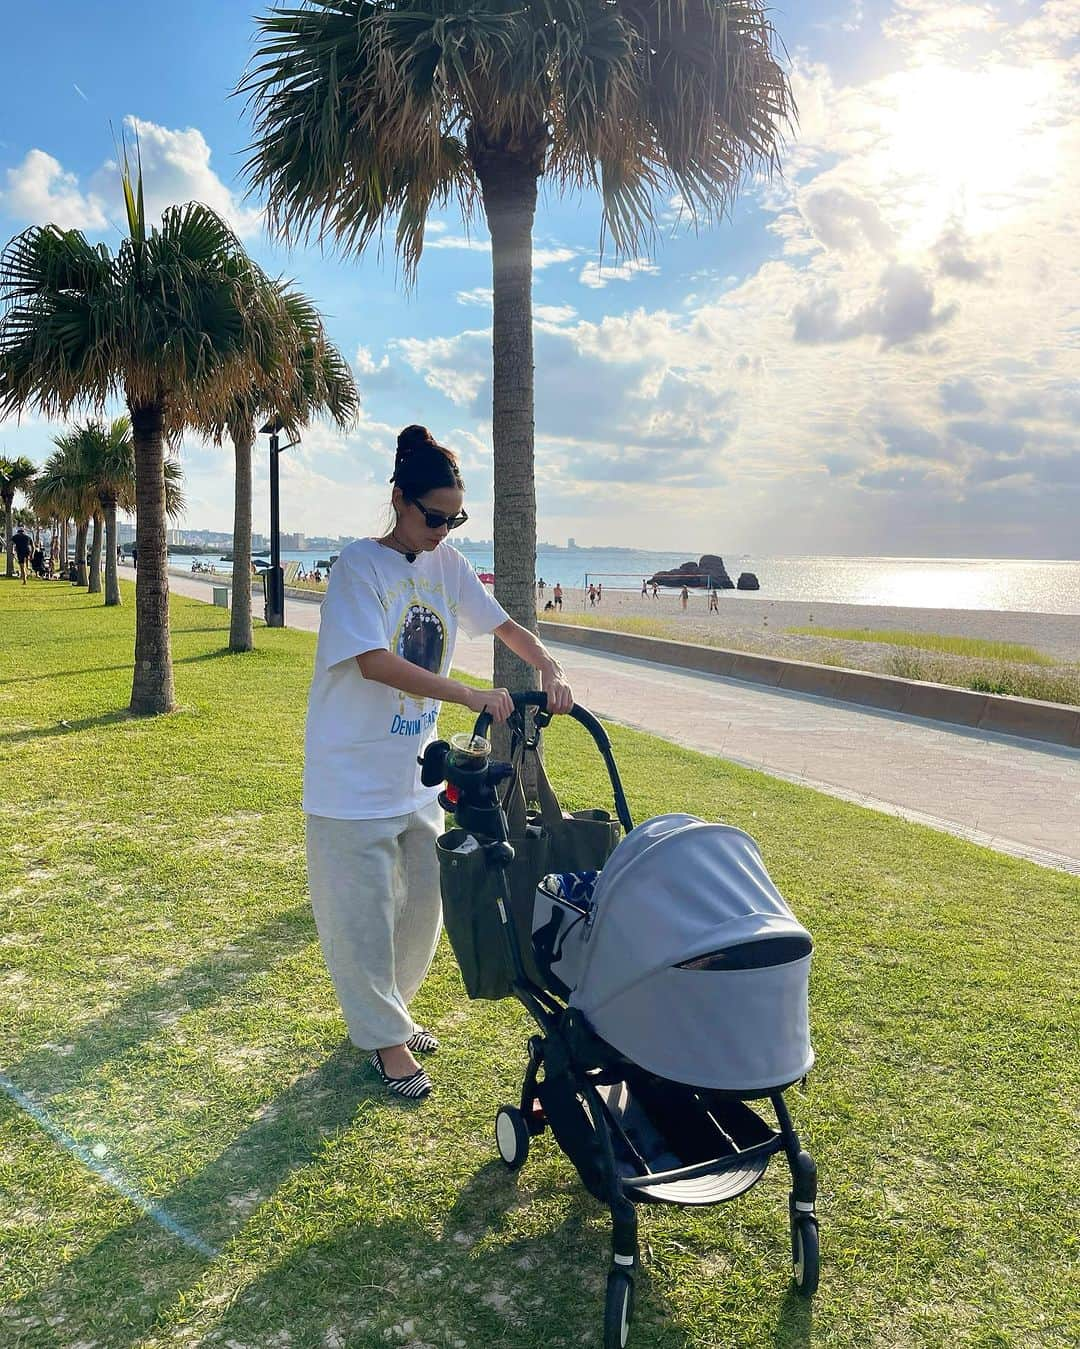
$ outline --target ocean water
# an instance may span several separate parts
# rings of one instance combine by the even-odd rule
[[[743,570],[755,573],[761,583],[757,598],[925,608],[976,609],[1080,615],[1080,561],[819,556],[795,557],[721,554],[733,582]],[[566,588],[578,588],[591,579],[613,589],[640,589],[641,579],[692,559],[689,554],[597,548],[564,549],[540,546],[537,556],[537,572],[550,586],[559,581]],[[465,541],[454,541],[479,571],[492,570],[491,548]],[[301,560],[308,569],[327,556],[326,550],[300,552],[283,551],[282,560]],[[192,557],[173,554],[169,565],[190,569]],[[200,560],[213,563],[220,572],[229,572],[231,564],[209,556]],[[728,599],[737,601],[742,594],[730,591]]]

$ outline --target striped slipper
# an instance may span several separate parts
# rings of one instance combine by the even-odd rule
[[[431,1031],[422,1027],[418,1027],[405,1043],[412,1053],[431,1053],[437,1051],[439,1047],[439,1041]]]
[[[426,1071],[419,1067],[416,1072],[403,1078],[390,1077],[385,1071],[379,1052],[375,1051],[370,1057],[369,1061],[380,1077],[384,1085],[393,1093],[405,1099],[416,1100],[423,1098],[432,1091],[432,1083]]]

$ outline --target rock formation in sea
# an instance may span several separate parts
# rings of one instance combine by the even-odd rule
[[[754,573],[746,572],[742,572],[739,577],[736,586],[737,590],[756,591],[760,589],[760,585],[758,579]]]
[[[721,556],[705,554],[697,562],[689,561],[672,570],[657,572],[650,579],[650,584],[655,583],[662,586],[685,586],[692,588],[734,589],[735,585],[728,574]]]

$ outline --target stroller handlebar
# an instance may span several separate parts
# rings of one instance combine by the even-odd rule
[[[581,705],[575,703],[567,714],[587,730],[598,748],[607,766],[612,785],[617,815],[625,831],[629,832],[634,826],[615,762],[613,757],[609,738],[604,727],[597,717]],[[527,691],[510,694],[517,713],[531,706],[542,712],[547,710],[547,694],[541,691]],[[483,712],[478,716],[473,732],[474,736],[487,739],[492,722],[491,713]]]

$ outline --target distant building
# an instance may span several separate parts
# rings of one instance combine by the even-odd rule
[[[571,537],[567,541],[567,547],[569,550],[573,550],[577,547],[575,539]]]
[[[281,547],[287,549],[294,551],[306,551],[307,547],[306,535],[300,533],[283,533],[281,536]]]
[[[267,551],[268,547],[267,539],[262,535],[253,533],[251,537],[251,546],[253,551]]]

